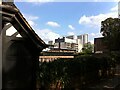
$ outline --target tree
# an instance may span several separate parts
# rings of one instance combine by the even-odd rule
[[[86,54],[89,54],[93,52],[93,45],[89,42],[87,43],[86,43],[82,49],[82,52]]]
[[[120,50],[119,46],[120,44],[120,39],[119,41],[120,35],[120,19],[118,18],[107,18],[107,19],[101,22],[101,32],[104,37],[104,43],[109,47],[107,48],[111,51],[116,51]]]

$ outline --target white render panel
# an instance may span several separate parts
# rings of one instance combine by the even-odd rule
[[[65,42],[70,43],[76,43],[76,40],[72,39],[65,38]]]
[[[88,34],[85,34],[84,37],[84,44],[87,43],[88,43]]]
[[[81,52],[83,47],[82,40],[81,39],[77,39],[77,45],[78,43],[77,48],[78,50],[76,51]]]

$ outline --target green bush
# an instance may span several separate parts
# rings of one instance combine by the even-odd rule
[[[115,66],[115,62],[108,56],[103,56],[99,57],[93,56],[87,55],[89,56],[80,56],[76,57],[73,59],[58,59],[54,61],[50,62],[40,62],[40,66],[39,70],[40,72],[39,77],[40,85],[41,87],[52,88],[81,88],[86,85],[92,82],[102,80],[100,79],[107,78],[113,74],[112,71]]]

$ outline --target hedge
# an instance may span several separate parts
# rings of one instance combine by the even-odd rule
[[[46,88],[47,90],[51,88],[75,88],[82,88],[87,85],[88,85],[92,82],[98,81],[105,78],[109,78],[113,76],[114,74],[115,62],[116,61],[110,58],[112,57],[107,56],[103,56],[99,57],[93,56],[87,55],[89,56],[79,56],[72,59],[58,59],[54,61],[50,62],[40,62],[39,71],[39,79],[38,79],[40,83],[40,87],[45,89]]]

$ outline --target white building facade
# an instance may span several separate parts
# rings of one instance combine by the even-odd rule
[[[71,39],[64,37],[62,39],[61,37],[59,41],[57,38],[55,41],[55,47],[62,49],[68,49],[75,50],[76,39],[75,41],[75,39]],[[59,45],[60,45],[60,46],[59,47]]]
[[[78,47],[77,52],[81,52],[82,50],[82,49],[87,42],[88,44],[88,34],[85,34],[77,36],[77,41]]]
[[[73,35],[60,38],[56,39],[55,40],[54,47],[57,48],[64,49],[75,50],[77,52],[82,52],[82,49],[87,42],[88,44],[88,34],[84,34],[82,35],[78,35],[76,39],[74,35]]]

